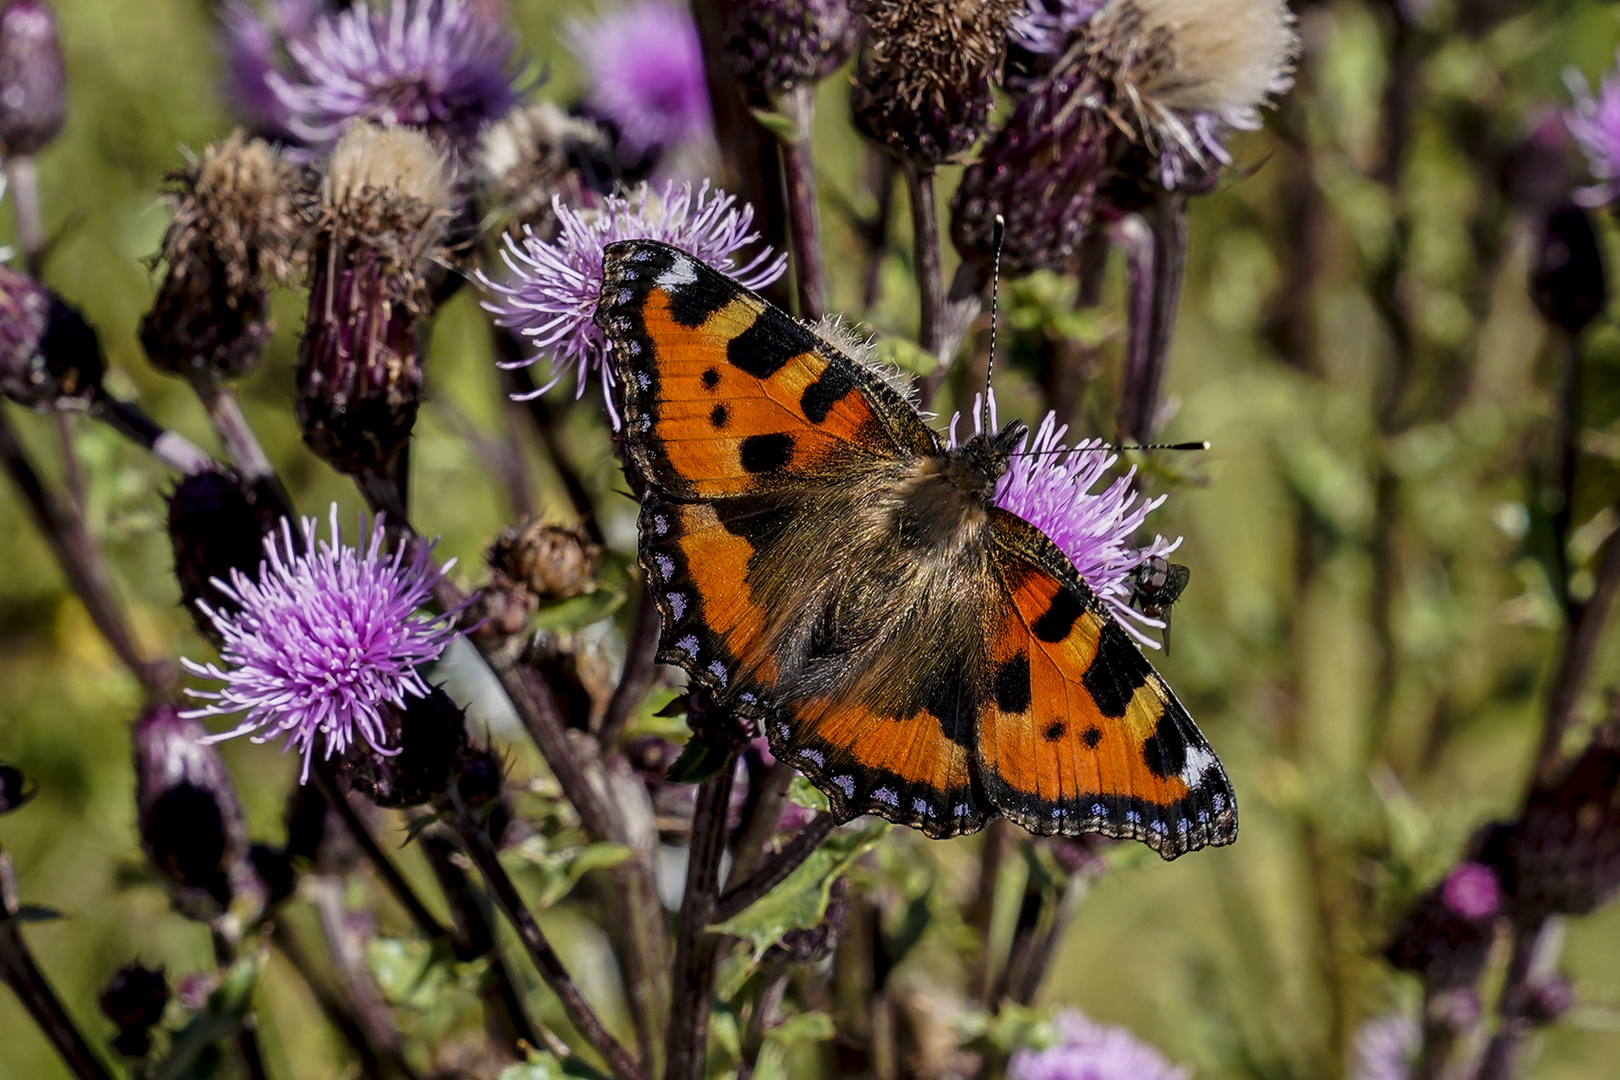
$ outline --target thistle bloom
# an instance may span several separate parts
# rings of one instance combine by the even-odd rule
[[[521,238],[506,237],[502,257],[511,272],[505,281],[496,281],[479,271],[476,277],[494,298],[484,303],[500,326],[514,329],[530,340],[536,355],[517,366],[527,366],[543,356],[550,358],[551,380],[535,393],[542,393],[574,370],[577,396],[582,396],[591,370],[601,370],[605,400],[615,428],[619,420],[609,392],[614,376],[604,361],[609,344],[592,319],[603,284],[605,246],[621,240],[652,239],[668,243],[731,276],[747,288],[760,289],[779,278],[786,268],[786,256],[765,249],[740,267],[733,259],[738,251],[759,238],[751,229],[753,209],[705,182],[694,194],[691,185],[670,181],[656,197],[646,185],[627,197],[608,197],[600,210],[586,212],[553,203],[559,230],[555,241],[543,240],[526,227]]]
[[[249,11],[234,8],[227,17],[228,51],[237,69],[238,95],[305,143],[318,147],[333,142],[356,117],[423,128],[460,151],[472,150],[481,127],[502,117],[516,101],[522,69],[515,40],[506,28],[468,0],[393,0],[387,11],[375,11],[362,0],[341,13],[317,15],[304,31],[287,35],[283,43],[291,64],[280,68],[266,52],[275,35]],[[262,82],[274,99],[254,92]]]
[[[382,707],[406,708],[406,697],[426,698],[432,690],[417,669],[436,658],[457,635],[449,614],[435,618],[415,614],[444,573],[431,562],[431,545],[417,545],[409,558],[403,546],[389,556],[383,549],[385,534],[381,517],[373,523],[369,545],[362,550],[342,544],[335,503],[330,517],[331,542],[317,541],[315,519],[302,519],[302,555],[290,523],[284,519],[280,536],[267,536],[257,580],[233,569],[230,582],[213,582],[240,609],[231,613],[198,601],[225,641],[221,654],[225,667],[182,661],[194,674],[226,683],[222,690],[189,692],[212,703],[183,715],[189,717],[246,713],[238,727],[206,739],[209,743],[253,732],[256,743],[286,735],[286,748],[297,747],[303,756],[304,781],[318,742],[328,758],[362,742],[378,755],[394,756],[400,749],[387,743]]]
[[[712,120],[700,40],[689,13],[663,0],[639,0],[605,14],[592,24],[576,23],[570,29],[572,44],[589,80],[588,103],[595,112],[618,127],[622,151],[635,156],[657,147],[670,148],[704,142],[710,137]]]
[[[1171,1065],[1156,1049],[1139,1041],[1126,1029],[1097,1024],[1076,1010],[1067,1010],[1056,1021],[1060,1036],[1058,1045],[1039,1051],[1023,1049],[1013,1053],[1006,1072],[1010,1080],[1189,1080],[1189,1070]]]
[[[1353,1080],[1407,1080],[1411,1075],[1411,1063],[1417,1049],[1420,1037],[1418,1025],[1412,1017],[1400,1012],[1395,1012],[1367,1021],[1358,1029],[1353,1039],[1354,1068],[1352,1072]]]
[[[1620,196],[1620,70],[1604,73],[1599,93],[1595,98],[1584,77],[1574,67],[1565,70],[1564,78],[1573,98],[1573,105],[1565,114],[1565,124],[1587,157],[1590,172],[1600,183],[1577,192],[1577,200],[1589,207],[1602,206]]]
[[[998,483],[995,504],[1036,526],[1064,552],[1083,580],[1129,633],[1152,648],[1160,647],[1141,628],[1163,628],[1163,620],[1147,617],[1129,606],[1135,567],[1151,557],[1169,555],[1180,546],[1181,538],[1169,542],[1157,534],[1146,547],[1136,548],[1131,541],[1150,513],[1164,503],[1165,496],[1138,501],[1140,493],[1132,489],[1134,467],[1099,492],[1092,491],[1117,461],[1117,455],[1100,449],[1101,441],[1085,440],[1071,448],[1062,441],[1068,428],[1056,424],[1055,414],[1049,413],[1026,444],[1012,455],[1006,475]],[[958,417],[953,417],[947,445],[955,446]],[[990,404],[992,430],[998,428],[993,395]],[[976,432],[981,428],[977,403],[974,411]]]

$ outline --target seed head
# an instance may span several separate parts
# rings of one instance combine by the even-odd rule
[[[355,788],[381,807],[400,808],[422,805],[446,790],[459,774],[469,749],[463,713],[440,688],[431,688],[425,697],[410,697],[402,707],[384,703],[378,710],[385,743],[398,752],[380,755],[364,742],[352,742],[336,757],[337,769]]]
[[[984,134],[993,101],[993,85],[999,80],[1009,25],[1022,6],[1019,0],[859,0],[853,7],[867,28],[851,98],[856,126],[866,135],[897,154],[932,167],[966,153]]]
[[[109,979],[99,995],[99,1004],[103,1014],[121,1029],[113,1044],[122,1055],[133,1058],[144,1058],[151,1048],[150,1029],[160,1023],[170,995],[164,968],[148,969],[136,961],[122,967]]]

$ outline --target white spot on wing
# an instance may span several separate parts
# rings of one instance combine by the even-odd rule
[[[684,285],[694,283],[697,279],[695,267],[691,260],[685,257],[677,256],[673,260],[670,266],[656,277],[656,282],[663,287],[672,289]]]
[[[1180,779],[1190,788],[1198,787],[1204,774],[1215,765],[1217,760],[1212,751],[1202,746],[1189,746],[1186,752],[1184,767],[1180,774]]]

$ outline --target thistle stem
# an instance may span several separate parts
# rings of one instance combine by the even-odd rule
[[[241,1058],[244,1072],[249,1080],[267,1080],[268,1075],[264,1064],[257,1032],[256,1017],[250,1009],[241,1017],[241,1024],[235,1031],[233,1040]],[[210,927],[217,969],[222,976],[235,962],[236,952],[234,944],[216,925]]]
[[[626,645],[626,654],[620,679],[609,702],[597,738],[604,752],[613,748],[650,688],[656,674],[655,659],[660,636],[661,620],[657,605],[647,590],[642,589]]]
[[[645,1074],[627,1050],[609,1031],[575,984],[506,872],[480,823],[459,807],[456,822],[467,852],[489,885],[499,905],[517,933],[540,975],[557,996],[573,1025],[622,1080],[645,1080]]]
[[[914,236],[914,268],[920,299],[919,346],[935,355],[939,365],[933,388],[937,387],[949,365],[950,358],[938,355],[944,336],[945,295],[933,168],[913,162],[906,162],[904,166],[910,198]],[[929,403],[926,395],[922,404]]]
[[[39,195],[36,161],[32,155],[21,155],[7,161],[5,167],[13,203],[19,245],[24,256],[25,269],[30,276],[37,278],[41,276],[45,243],[41,205]]]
[[[793,254],[800,318],[818,320],[825,311],[825,276],[821,254],[819,212],[811,146],[814,111],[814,85],[804,85],[789,91],[778,103],[779,109],[795,126],[793,138],[778,138],[786,200],[787,221]]]
[[[751,876],[723,893],[714,906],[711,923],[720,923],[732,918],[763,897],[793,873],[829,836],[837,824],[830,813],[822,812],[803,825],[790,843],[767,861]]]
[[[122,611],[111,590],[106,567],[77,510],[44,486],[8,419],[0,411],[0,456],[75,593],[79,596],[96,627],[154,701],[171,697],[179,681],[178,667],[166,660],[146,660],[141,654]]]
[[[1529,995],[1528,985],[1534,968],[1534,961],[1544,932],[1548,924],[1542,919],[1515,925],[1513,948],[1499,1000],[1500,1027],[1487,1045],[1475,1080],[1512,1080],[1522,1042],[1531,1027],[1524,1014]]]
[[[692,824],[685,892],[678,918],[673,976],[673,1001],[668,1036],[668,1063],[664,1080],[701,1080],[704,1072],[719,936],[708,931],[716,910],[720,864],[725,846],[725,826],[735,772],[734,757],[729,755],[717,774],[699,785]]]
[[[164,428],[149,417],[138,405],[102,395],[90,406],[88,414],[112,427],[122,435],[152,454],[162,463],[183,475],[192,475],[218,466],[208,454],[184,437]]]

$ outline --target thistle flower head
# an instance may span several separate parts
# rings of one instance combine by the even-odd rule
[[[1083,30],[1095,14],[1106,4],[1107,0],[1027,0],[1027,6],[1012,19],[1010,26],[1014,41],[1028,52],[1051,57],[1060,56],[1069,46],[1073,38]]]
[[[1577,192],[1577,200],[1590,207],[1602,206],[1620,196],[1620,70],[1607,71],[1602,77],[1599,93],[1594,96],[1585,78],[1571,66],[1563,74],[1574,103],[1565,114],[1565,124],[1585,154],[1591,174],[1600,183]],[[1617,66],[1620,66],[1620,53],[1617,53]]]
[[[359,0],[345,11],[315,17],[304,32],[283,39],[289,62],[284,69],[271,63],[261,80],[274,96],[274,104],[262,110],[299,140],[315,148],[331,145],[356,118],[422,128],[457,151],[471,151],[481,128],[503,116],[517,99],[523,71],[514,39],[507,29],[471,0],[393,0],[385,12]],[[245,68],[235,81],[250,87],[257,85],[252,68],[263,63],[265,34],[250,26],[251,13],[230,16]]]
[[[84,408],[100,395],[105,366],[96,334],[80,313],[37,280],[0,265],[0,395],[29,407],[42,410]]]
[[[1421,1040],[1419,1025],[1413,1017],[1402,1011],[1396,1011],[1367,1020],[1357,1029],[1352,1042],[1353,1067],[1351,1080],[1410,1080],[1414,1058]]]
[[[856,125],[864,134],[896,153],[931,166],[960,157],[984,134],[993,100],[993,84],[999,80],[1009,24],[1022,5],[1016,0],[859,0],[855,8],[867,29],[851,99]]]
[[[268,282],[290,278],[296,249],[302,239],[306,221],[297,206],[298,171],[266,142],[237,131],[171,176],[174,218],[164,237],[162,254],[169,267],[153,305],[140,326],[142,345],[155,363],[171,371],[197,370],[218,377],[242,375],[256,363],[272,329],[266,307]]]
[[[1159,647],[1142,628],[1163,628],[1162,620],[1147,617],[1130,606],[1135,568],[1150,557],[1168,555],[1179,547],[1182,540],[1168,541],[1158,535],[1145,547],[1136,547],[1132,541],[1150,513],[1164,503],[1166,496],[1143,500],[1133,488],[1134,467],[1098,492],[1094,490],[1117,461],[1115,454],[1098,448],[1101,442],[1084,440],[1070,449],[1062,440],[1067,431],[1050,412],[1024,446],[1011,456],[1007,473],[998,481],[994,503],[1040,529],[1067,556],[1084,582],[1134,637],[1153,648]],[[958,416],[953,418],[947,444],[955,447]],[[997,428],[994,397],[990,401],[991,429]],[[974,414],[975,434],[979,431],[981,413],[976,403]]]
[[[733,69],[745,86],[774,97],[803,84],[811,84],[826,78],[848,59],[858,37],[859,25],[847,0],[746,0],[733,6],[728,31],[728,47]]]
[[[1090,19],[1084,51],[1095,68],[1112,73],[1112,104],[1126,119],[1139,146],[1156,162],[1159,182],[1166,188],[1176,188],[1207,169],[1211,161],[1229,165],[1231,158],[1223,146],[1226,129],[1253,130],[1262,125],[1258,109],[1271,97],[1291,88],[1293,63],[1299,47],[1293,18],[1283,0],[1111,0]]]
[[[1045,1050],[1022,1049],[1014,1053],[1008,1064],[1007,1073],[1010,1080],[1189,1080],[1190,1070],[1172,1066],[1158,1050],[1136,1039],[1127,1029],[1097,1024],[1076,1010],[1066,1010],[1056,1021],[1059,1043]]]
[[[0,11],[0,154],[9,157],[35,154],[51,141],[62,128],[66,109],[65,71],[54,12],[41,0],[13,0]]]
[[[306,39],[326,7],[324,0],[262,0],[262,11],[247,0],[227,0],[221,5],[218,46],[226,61],[228,94],[241,118],[257,133],[282,140],[297,141],[287,126],[291,114],[271,85],[268,77],[285,63],[285,48],[288,41]]]
[[[673,148],[709,140],[712,122],[700,40],[690,14],[665,0],[634,0],[589,23],[575,23],[570,28],[573,50],[583,66],[588,82],[587,103],[595,113],[618,127],[623,152],[635,156],[657,147]]]
[[[317,540],[315,519],[303,519],[301,548],[284,519],[280,536],[267,536],[257,580],[233,569],[229,582],[214,582],[239,609],[233,613],[199,602],[223,639],[222,666],[183,661],[194,674],[225,683],[223,689],[190,691],[210,704],[183,714],[188,717],[245,714],[236,729],[207,738],[207,743],[250,733],[258,743],[282,736],[303,755],[303,779],[318,748],[325,758],[362,744],[383,757],[400,753],[387,739],[383,708],[405,709],[408,698],[426,698],[431,690],[417,668],[435,659],[457,634],[448,615],[433,618],[416,614],[443,573],[432,562],[429,545],[416,545],[409,557],[403,546],[390,555],[384,551],[385,532],[380,518],[373,525],[365,548],[350,547],[342,543],[335,504],[330,515],[331,542]]]
[[[656,195],[645,185],[627,197],[608,197],[599,211],[580,211],[555,203],[559,234],[554,241],[543,240],[526,228],[521,239],[506,237],[502,257],[511,273],[499,282],[479,271],[477,277],[492,298],[484,303],[499,325],[516,330],[529,340],[536,353],[525,365],[545,356],[550,360],[551,378],[541,393],[573,370],[577,395],[582,395],[591,370],[601,370],[604,393],[615,427],[619,421],[608,391],[614,376],[604,361],[609,345],[605,336],[592,320],[603,283],[605,246],[621,240],[655,239],[675,246],[738,280],[745,288],[760,289],[779,278],[786,268],[785,255],[763,251],[739,266],[736,253],[759,238],[752,230],[753,209],[705,182],[697,189],[670,181]]]

